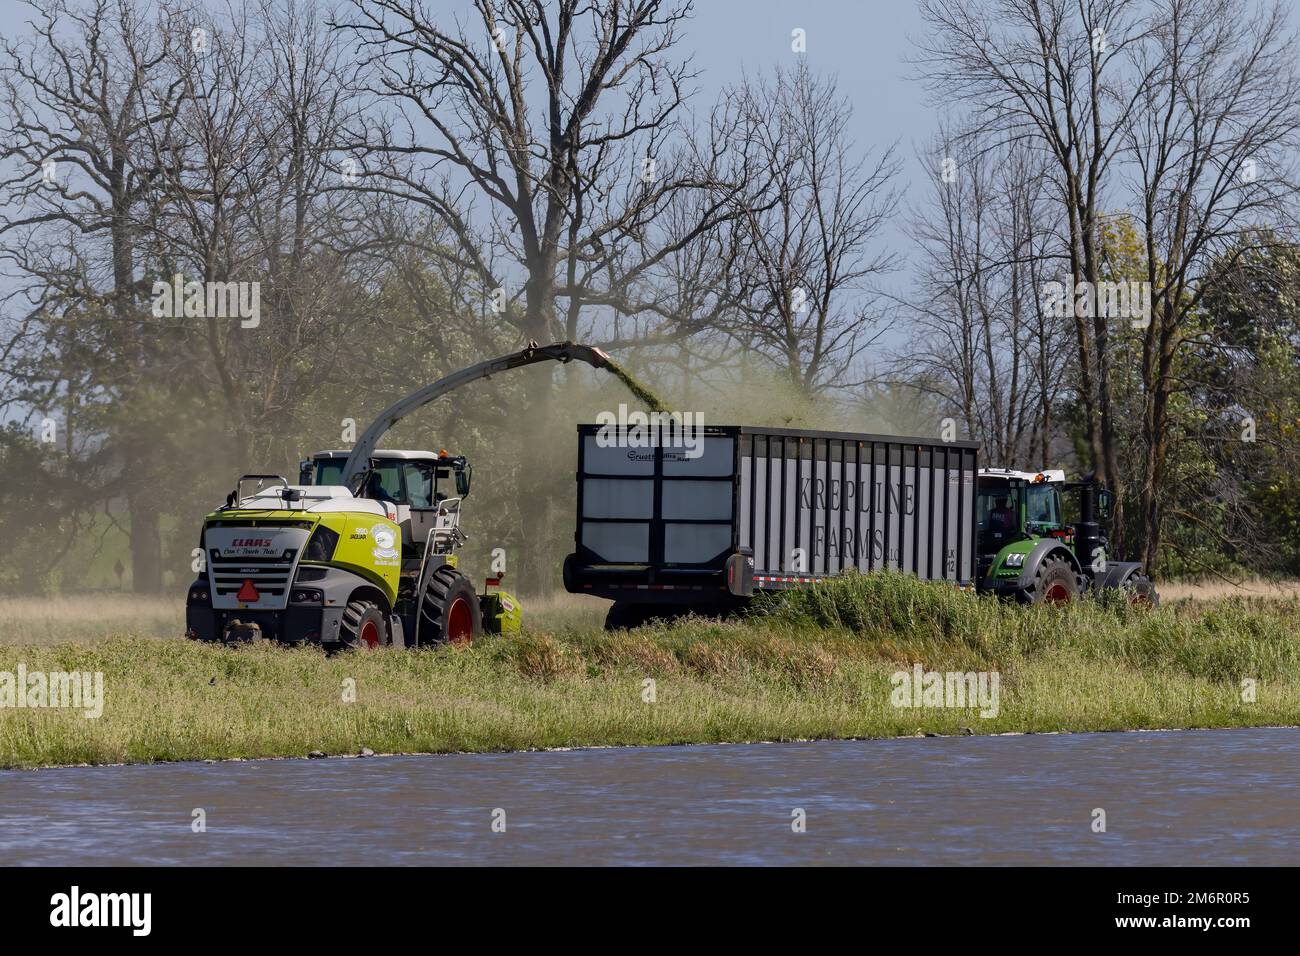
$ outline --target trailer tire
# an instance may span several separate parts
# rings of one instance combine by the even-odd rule
[[[644,625],[648,619],[647,611],[651,610],[648,606],[629,602],[615,601],[609,608],[603,625],[605,631],[628,630]]]
[[[468,578],[450,566],[443,566],[431,574],[420,600],[418,641],[421,647],[437,643],[470,644],[483,633],[482,616],[477,593]]]
[[[1071,603],[1079,599],[1081,591],[1079,578],[1072,564],[1063,558],[1048,556],[1040,564],[1034,582],[1023,594],[1023,598],[1027,603],[1036,604],[1048,603],[1063,604]]]
[[[364,599],[357,599],[349,602],[343,613],[340,624],[340,642],[343,649],[362,650],[372,650],[387,643],[387,627],[384,614],[378,605],[372,601]]]
[[[1151,579],[1145,575],[1134,574],[1125,582],[1124,589],[1130,604],[1154,608],[1159,606],[1159,595]]]
[[[604,625],[606,631],[637,628],[652,623],[668,623],[694,613],[709,615],[711,609],[684,605],[662,604],[649,604],[615,601],[607,613]]]

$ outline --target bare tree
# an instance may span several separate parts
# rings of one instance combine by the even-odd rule
[[[1300,78],[1294,62],[1296,36],[1288,27],[1286,9],[1279,3],[1262,9],[1244,0],[1161,0],[1153,10],[1152,42],[1134,53],[1137,71],[1149,77],[1127,137],[1134,168],[1135,198],[1146,243],[1147,280],[1152,288],[1152,321],[1143,334],[1141,355],[1143,460],[1140,473],[1142,536],[1146,565],[1153,568],[1161,539],[1161,505],[1169,472],[1170,400],[1175,393],[1191,387],[1177,364],[1180,351],[1199,330],[1197,316],[1216,275],[1231,274],[1237,260],[1256,247],[1249,239],[1260,225],[1289,225],[1295,208],[1295,151],[1300,142]]]
[[[368,123],[356,147],[368,157],[365,187],[420,204],[448,223],[460,245],[455,251],[478,271],[486,288],[504,290],[513,306],[504,316],[528,339],[577,332],[577,312],[583,304],[616,307],[627,315],[646,306],[627,295],[643,274],[725,218],[728,196],[721,192],[679,235],[665,235],[658,215],[680,190],[713,187],[685,147],[668,152],[692,75],[688,62],[671,58],[678,28],[691,9],[654,0],[544,3],[539,0],[478,0],[470,24],[435,15],[418,0],[355,2],[354,17],[342,25],[354,33],[366,64],[374,69],[371,90],[400,111]],[[648,243],[652,225],[660,230],[658,243]]]
[[[177,84],[158,79],[168,36],[176,33],[175,19],[166,13],[152,23],[127,0],[98,0],[85,7],[62,0],[28,0],[33,16],[29,39],[5,42],[0,50],[0,157],[10,168],[0,185],[0,235],[6,239],[5,256],[17,273],[30,281],[31,319],[41,322],[76,297],[106,305],[114,320],[95,325],[97,359],[87,379],[76,384],[97,401],[113,401],[122,413],[114,421],[114,446],[121,458],[119,487],[129,508],[133,586],[140,592],[154,592],[161,588],[161,539],[156,496],[149,485],[158,465],[152,388],[166,374],[157,336],[151,335],[139,301],[145,288],[138,270],[140,230],[157,198],[156,189],[169,164],[181,92]]]
[[[1044,226],[1050,219],[1046,177],[1035,153],[1017,143],[986,153],[961,137],[944,133],[920,159],[931,176],[932,202],[914,213],[911,231],[921,257],[915,300],[908,303],[912,336],[895,361],[896,376],[941,399],[946,414],[954,415],[965,425],[965,433],[981,441],[991,463],[1010,467],[1036,460],[1049,467],[1055,433],[1053,411],[1062,393],[1068,356],[1069,327],[1046,308],[1038,289],[1060,255],[1064,239]]]
[[[345,333],[356,323],[356,288],[389,240],[373,229],[375,206],[350,187],[355,174],[341,150],[345,124],[354,118],[358,93],[343,38],[327,28],[314,6],[264,1],[255,9],[218,16],[197,5],[184,13],[191,31],[202,31],[203,43],[172,48],[167,65],[184,91],[174,161],[162,185],[168,204],[150,226],[151,247],[163,279],[178,273],[205,283],[257,282],[259,293],[258,325],[247,327],[229,316],[210,314],[195,318],[191,343],[200,373],[221,400],[233,458],[246,467],[275,448],[283,429],[270,426],[295,413],[301,395],[329,377]]]
[[[892,147],[858,156],[847,132],[853,109],[831,79],[818,78],[803,64],[792,71],[777,70],[771,82],[750,80],[723,95],[738,111],[742,140],[736,147],[751,155],[747,166],[764,172],[745,194],[737,249],[746,285],[737,337],[771,362],[799,393],[813,397],[831,386],[862,385],[860,361],[865,350],[880,338],[879,317],[873,314],[871,282],[892,268],[893,257],[875,248],[882,228],[898,203],[891,181],[899,168]]]
[[[1115,191],[1113,168],[1146,78],[1132,74],[1128,52],[1146,39],[1151,25],[1139,0],[922,0],[922,12],[932,29],[921,45],[918,61],[933,92],[944,101],[969,104],[972,136],[1025,142],[1048,158],[1067,235],[1068,274],[1072,283],[1097,288],[1102,268],[1098,246],[1102,213]],[[1105,315],[1074,311],[1078,389],[1093,472],[1117,491],[1116,527],[1122,527],[1123,490],[1117,454],[1116,427],[1110,383],[1110,332]]]

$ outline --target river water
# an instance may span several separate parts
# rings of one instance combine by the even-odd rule
[[[0,771],[0,856],[6,864],[905,864],[1295,864],[1300,862],[1300,732],[1288,729],[941,738],[613,749],[531,753],[263,761]],[[1104,810],[1105,832],[1095,832],[1097,810]]]

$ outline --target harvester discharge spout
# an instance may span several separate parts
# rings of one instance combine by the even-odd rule
[[[502,372],[546,361],[565,363],[575,360],[584,362],[596,368],[610,368],[613,364],[608,355],[598,348],[580,343],[564,342],[543,346],[531,341],[527,347],[519,351],[487,360],[456,372],[421,388],[385,409],[369,426],[357,441],[343,470],[341,483],[351,487],[359,475],[366,470],[371,457],[383,436],[403,418],[449,392],[466,384]]]

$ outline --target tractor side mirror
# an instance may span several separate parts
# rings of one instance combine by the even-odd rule
[[[1112,493],[1108,490],[1103,489],[1098,491],[1097,498],[1097,504],[1099,517],[1103,520],[1109,520],[1111,516],[1112,502]]]
[[[299,479],[298,483],[301,485],[308,485],[312,484],[313,476],[313,463],[310,459],[299,461]]]
[[[463,469],[455,471],[455,482],[458,495],[463,498],[467,496],[470,492],[472,472],[472,466],[466,463]]]

